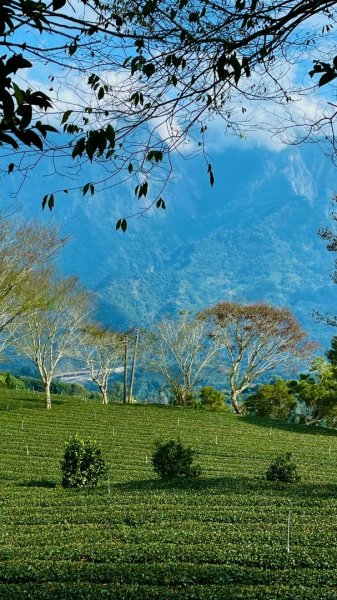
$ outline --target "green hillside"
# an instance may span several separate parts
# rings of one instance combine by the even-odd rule
[[[226,600],[237,599],[300,600],[337,599],[337,434],[331,431],[242,418],[231,415],[168,407],[111,405],[104,407],[97,402],[71,398],[55,398],[52,411],[47,412],[37,394],[1,390],[0,411],[1,483],[0,572],[0,598],[98,599],[102,597],[120,600],[189,599]],[[97,439],[109,464],[109,482],[91,490],[69,491],[61,488],[59,465],[65,442],[74,432]],[[203,473],[200,479],[170,483],[159,481],[152,471],[150,458],[155,438],[178,436],[196,449]],[[302,477],[302,483],[293,485],[268,483],[260,478],[277,453],[292,451]],[[287,522],[289,511],[291,520],[290,553],[287,552]]]

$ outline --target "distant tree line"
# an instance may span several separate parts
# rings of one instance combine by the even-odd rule
[[[265,303],[240,304],[224,300],[195,314],[182,310],[178,315],[165,317],[153,325],[152,332],[134,328],[128,331],[116,331],[95,319],[95,297],[81,286],[77,278],[60,276],[54,262],[66,241],[60,237],[58,231],[34,222],[18,224],[3,212],[0,216],[0,266],[2,273],[0,284],[0,350],[9,346],[29,358],[40,378],[39,388],[44,391],[47,410],[51,408],[51,393],[61,393],[63,384],[54,378],[70,361],[74,369],[84,369],[99,390],[103,405],[108,403],[112,375],[124,378],[114,382],[114,397],[124,402],[132,402],[136,372],[151,373],[164,382],[170,403],[181,406],[204,406],[208,408],[225,408],[227,402],[237,414],[249,413],[254,415],[288,418],[297,406],[302,406],[303,420],[314,424],[333,417],[337,394],[337,338],[333,338],[332,346],[325,358],[316,358],[311,364],[310,371],[302,373],[297,381],[286,381],[279,378],[255,388],[268,375],[303,368],[310,359],[315,348],[289,309],[276,307]],[[9,374],[0,384],[11,388],[13,382]],[[29,380],[20,379],[15,385],[29,387]],[[217,390],[205,383],[217,380]]]
[[[44,386],[42,381],[40,378],[36,377],[13,374],[8,371],[6,372],[0,372],[0,389],[19,390],[25,390],[43,393],[44,391]],[[78,383],[73,382],[73,383],[66,382],[55,379],[51,382],[51,386],[50,390],[52,394],[71,396],[77,396],[89,399],[95,399],[99,398],[99,394],[90,390]]]

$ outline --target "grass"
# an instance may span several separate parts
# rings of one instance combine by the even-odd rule
[[[110,405],[106,407],[94,401],[63,397],[55,398],[52,411],[47,413],[38,394],[2,390],[0,404],[0,598],[94,599],[104,597],[119,600],[161,599],[239,600],[328,600],[337,598],[337,434],[333,431],[237,417],[233,415],[167,407]],[[109,482],[90,490],[65,490],[61,488],[59,464],[66,440],[75,432],[98,440],[109,465]],[[199,479],[161,482],[152,471],[151,456],[155,439],[177,437],[197,450],[196,462],[201,464],[203,472]],[[302,478],[301,483],[293,485],[267,482],[262,477],[274,456],[291,451]],[[290,553],[287,552],[287,520],[291,512]]]

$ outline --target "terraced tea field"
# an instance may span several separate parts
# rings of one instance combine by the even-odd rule
[[[225,600],[237,599],[300,600],[337,599],[337,437],[335,432],[301,426],[291,427],[273,422],[246,420],[233,415],[151,406],[102,406],[96,402],[61,398],[55,399],[52,411],[48,413],[36,396],[17,392],[1,392],[0,407],[0,598],[94,599],[98,598],[166,600],[172,599]],[[97,439],[109,464],[109,481],[92,490],[69,491],[61,488],[59,464],[65,442],[74,432]],[[178,436],[196,449],[203,472],[201,479],[171,483],[159,481],[152,471],[150,458],[155,438]],[[266,483],[261,477],[276,454],[292,451],[302,477],[301,483],[294,485]],[[290,548],[287,552],[287,523],[290,511]]]

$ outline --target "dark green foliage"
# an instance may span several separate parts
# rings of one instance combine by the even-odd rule
[[[1,373],[0,374],[0,387],[3,388],[15,390],[23,390],[25,387],[22,381],[18,378],[14,376],[9,372],[5,373],[7,374]]]
[[[192,465],[195,452],[191,447],[185,447],[180,441],[170,440],[166,442],[157,441],[155,451],[152,457],[152,462],[155,472],[162,478],[168,479],[178,477],[196,477],[200,475],[201,469],[199,465]]]
[[[53,380],[51,386],[51,392],[54,394],[63,394],[73,396],[87,396],[87,391],[84,387],[77,383],[68,383],[57,380]]]
[[[42,392],[44,391],[44,387],[42,382],[40,378],[27,376],[23,376],[19,378],[23,381],[25,389],[35,391]],[[52,388],[53,384],[53,382],[52,381],[51,388],[51,392],[54,393]]]
[[[200,401],[202,407],[211,410],[225,410],[229,411],[229,406],[225,404],[225,396],[223,392],[217,390],[210,386],[205,386],[200,389]]]
[[[172,395],[170,399],[170,403],[172,406],[191,407],[196,407],[197,403],[197,398],[195,393],[191,390],[187,390],[183,388],[179,388],[174,390]]]
[[[99,394],[95,392],[90,392],[85,388],[81,385],[77,383],[68,383],[63,381],[57,380],[53,380],[51,383],[51,393],[55,394],[71,396],[78,396],[95,399],[99,399]],[[44,391],[44,387],[41,379],[37,377],[32,377],[23,376],[16,378],[21,387],[16,386],[16,389],[24,389],[42,392]]]
[[[15,389],[15,378],[11,376],[12,375],[8,372],[6,373],[4,384],[5,382],[5,387],[9,389]]]
[[[118,381],[114,381],[109,384],[108,391],[108,395],[113,401],[122,402],[123,400],[123,384],[122,382],[117,380]]]
[[[292,454],[289,452],[283,455],[279,455],[275,458],[274,462],[270,465],[266,473],[266,479],[270,481],[276,481],[292,483],[296,483],[300,481],[300,477],[298,473],[296,464],[292,460]]]
[[[333,336],[332,340],[331,341],[331,347],[325,354],[329,362],[335,370],[336,368],[337,370],[337,336]]]
[[[88,438],[82,439],[76,434],[66,443],[64,457],[61,462],[62,480],[62,486],[66,488],[79,487],[92,487],[98,484],[100,479],[105,479],[107,476],[107,468],[100,449],[95,441]]]
[[[245,400],[244,405],[246,411],[258,417],[284,418],[288,418],[296,406],[296,399],[294,393],[291,392],[286,381],[278,378],[274,383],[270,384],[261,385],[256,393],[252,394]]]
[[[312,362],[310,372],[301,374],[298,381],[290,382],[291,387],[298,401],[306,404],[306,411],[307,423],[312,424],[333,420],[336,415],[337,405],[337,381],[334,367],[321,357],[317,357]]]

